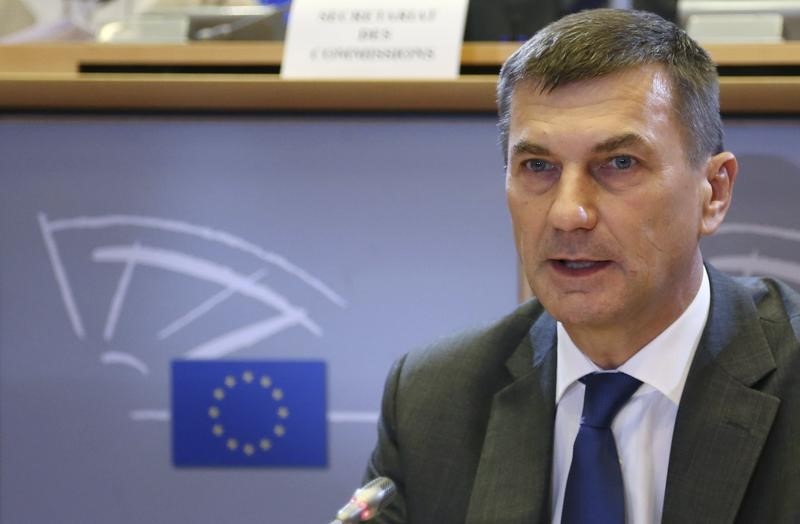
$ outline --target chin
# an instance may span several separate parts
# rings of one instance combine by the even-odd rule
[[[582,325],[586,326],[607,324],[621,317],[616,311],[605,306],[598,301],[585,297],[574,297],[572,298],[563,298],[552,301],[542,302],[546,310],[558,321],[565,325],[577,326]],[[571,304],[572,301],[580,303]]]
[[[609,316],[606,312],[593,312],[581,311],[577,312],[573,311],[568,311],[554,315],[553,315],[558,321],[567,326],[586,326],[606,324],[610,322],[613,316]]]

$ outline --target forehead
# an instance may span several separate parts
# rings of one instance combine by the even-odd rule
[[[536,80],[526,80],[517,85],[512,96],[510,126],[510,136],[534,132],[555,132],[564,130],[572,133],[605,131],[617,133],[623,130],[643,134],[677,133],[678,129],[675,123],[673,99],[670,79],[662,67],[653,65],[618,72],[594,79],[584,80],[560,86],[549,92],[541,92]]]

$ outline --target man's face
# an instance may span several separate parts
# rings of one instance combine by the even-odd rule
[[[511,108],[506,186],[517,246],[529,284],[548,312],[567,326],[600,329],[623,325],[636,329],[646,325],[663,329],[684,310],[695,294],[701,278],[701,260],[697,243],[703,231],[703,209],[712,192],[704,174],[706,166],[690,167],[680,129],[675,119],[669,78],[661,68],[653,65],[559,87],[550,93],[541,94],[535,84],[522,82],[515,90]]]

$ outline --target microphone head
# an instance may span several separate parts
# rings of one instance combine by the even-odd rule
[[[395,485],[391,479],[384,477],[377,477],[362,487],[356,490],[350,502],[343,507],[337,514],[337,518],[344,522],[356,522],[369,520],[382,511],[392,500],[396,494],[396,489]]]
[[[373,508],[372,515],[373,516],[383,510],[393,499],[396,494],[396,487],[393,481],[386,477],[377,477],[356,491],[354,495],[354,499],[366,503],[368,507]],[[367,520],[363,517],[362,520]]]

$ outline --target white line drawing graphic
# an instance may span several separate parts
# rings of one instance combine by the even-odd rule
[[[332,411],[328,413],[328,421],[336,423],[359,423],[376,424],[379,418],[379,412],[366,412],[344,411]]]
[[[736,272],[746,276],[759,275],[769,275],[784,280],[800,284],[800,263],[788,260],[761,255],[756,249],[747,254],[727,255],[719,255],[711,257],[710,262],[720,270]],[[781,240],[800,242],[800,230],[760,224],[736,223],[722,224],[717,234],[747,234]]]
[[[104,331],[104,339],[108,341],[113,338],[116,326],[128,289],[136,262],[132,257],[126,264],[120,279],[110,307]],[[133,246],[134,251],[138,251],[139,245],[138,243]]]
[[[53,231],[44,214],[40,213],[38,219],[43,236],[48,255],[61,293],[62,299],[74,332],[79,339],[85,339],[85,332],[80,314],[74,301],[74,297],[56,244],[53,237]]]
[[[281,312],[279,316],[234,330],[187,352],[186,357],[210,359],[222,357],[252,345],[282,330],[298,323],[319,337],[323,334],[321,328],[308,318],[305,312],[293,306],[283,297],[264,285],[252,282],[247,276],[239,274],[229,268],[199,258],[169,250],[132,245],[134,246],[111,246],[94,249],[92,259],[97,262],[117,262],[124,263],[127,269],[131,264],[155,267],[215,283],[270,306]]]
[[[103,364],[118,364],[130,367],[138,371],[143,375],[149,375],[149,367],[137,357],[129,353],[114,351],[108,351],[101,355],[100,359]]]
[[[215,242],[251,255],[267,264],[272,265],[296,277],[340,307],[346,307],[346,301],[320,280],[288,261],[285,257],[268,251],[252,243],[226,232],[175,220],[135,215],[111,215],[48,220],[46,214],[39,212],[38,219],[48,253],[64,304],[75,334],[81,339],[86,338],[82,320],[54,238],[55,233],[68,230],[85,230],[126,227],[141,228],[188,235]]]
[[[295,305],[264,282],[271,269],[275,268],[297,279],[337,306],[346,308],[347,302],[322,281],[280,255],[226,232],[185,222],[149,216],[121,215],[84,216],[51,220],[42,212],[37,218],[62,301],[74,333],[80,340],[86,340],[87,332],[59,249],[58,236],[61,232],[127,228],[139,233],[146,231],[185,235],[243,253],[257,259],[263,267],[248,275],[211,260],[176,250],[150,245],[141,240],[117,245],[101,245],[91,250],[91,261],[97,264],[119,264],[121,272],[107,312],[102,338],[107,343],[112,343],[123,316],[130,287],[138,268],[149,268],[176,274],[218,286],[220,290],[159,330],[155,335],[156,341],[163,341],[192,324],[232,297],[237,296],[254,300],[270,313],[267,317],[229,330],[198,343],[184,352],[183,357],[191,359],[216,359],[228,356],[259,343],[282,331],[297,326],[318,337],[323,336],[323,330],[303,309]],[[150,368],[141,358],[128,352],[106,351],[99,356],[103,365],[121,365],[132,369],[144,376],[149,376]],[[169,411],[154,409],[140,409],[129,412],[130,419],[137,421],[169,421]]]
[[[211,297],[181,317],[177,319],[158,332],[158,340],[164,340],[171,336],[212,310],[216,306],[220,304],[235,294],[235,290],[231,288],[226,288]],[[267,270],[262,268],[248,277],[249,280],[255,283],[262,279],[267,274]]]
[[[142,409],[140,410],[132,410],[129,415],[132,420],[137,421],[145,421],[168,422],[171,418],[170,412],[166,410],[146,410]]]
[[[800,243],[800,230],[760,224],[736,223],[722,224],[717,234],[751,234],[779,239],[796,241]]]

